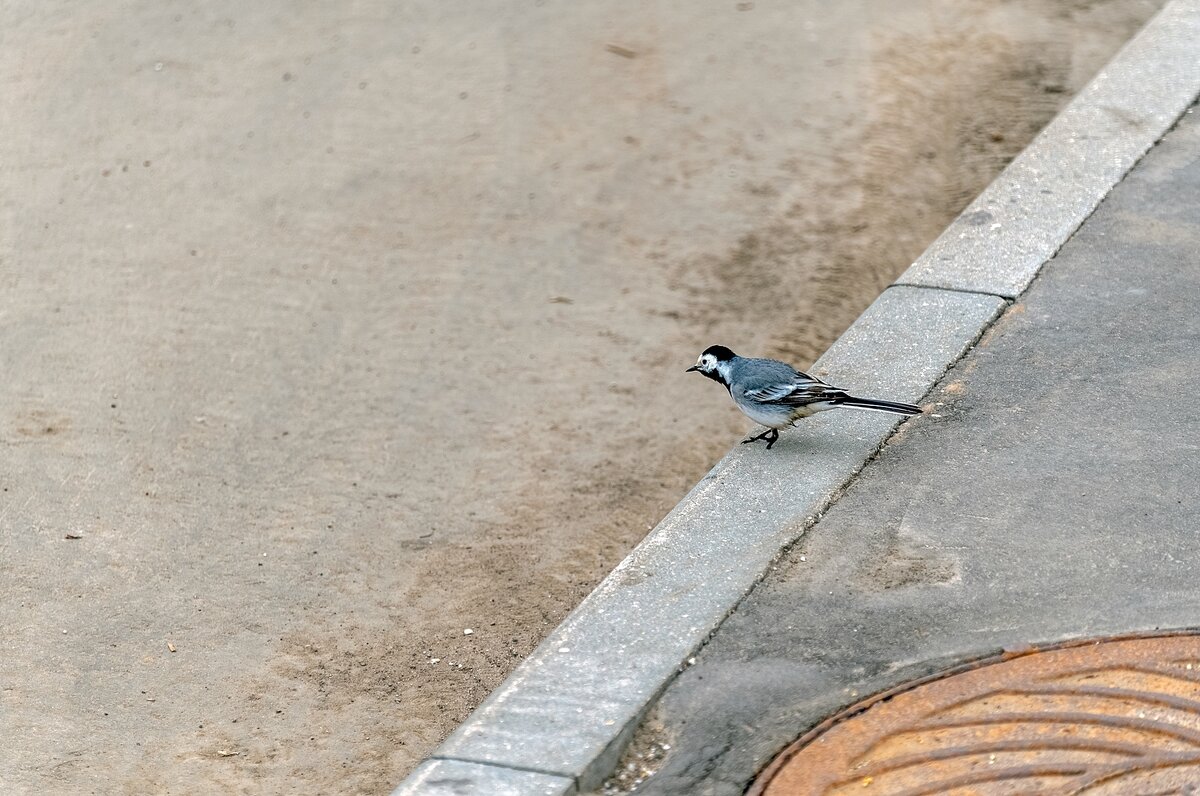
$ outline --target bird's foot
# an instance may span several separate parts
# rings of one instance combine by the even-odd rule
[[[770,429],[760,434],[742,441],[742,444],[748,444],[759,440],[763,440],[767,441],[766,449],[770,450],[775,443],[779,438],[780,434],[778,429]]]

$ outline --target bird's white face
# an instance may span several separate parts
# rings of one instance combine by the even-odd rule
[[[703,354],[698,359],[696,363],[696,369],[705,374],[711,374],[717,371],[717,358],[711,354]]]
[[[698,357],[696,364],[686,369],[689,372],[697,372],[706,377],[728,386],[728,377],[732,362],[737,357],[733,352],[722,346],[711,346]]]

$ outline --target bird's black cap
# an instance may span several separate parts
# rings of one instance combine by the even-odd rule
[[[718,361],[729,361],[737,355],[727,347],[719,345],[713,345],[706,349],[700,356],[711,355]]]

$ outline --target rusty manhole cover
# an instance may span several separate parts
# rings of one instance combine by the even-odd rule
[[[1200,637],[1192,634],[1088,642],[985,661],[962,671],[882,694],[843,712],[801,738],[772,763],[749,792],[755,796],[806,796],[810,794],[903,795],[932,794],[1200,794]]]

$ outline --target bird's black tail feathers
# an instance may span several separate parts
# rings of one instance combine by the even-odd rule
[[[918,406],[905,403],[874,399],[864,399],[851,396],[847,396],[840,401],[839,405],[847,407],[878,411],[908,416],[921,414],[922,410]]]

